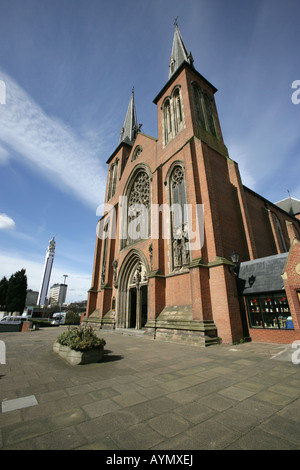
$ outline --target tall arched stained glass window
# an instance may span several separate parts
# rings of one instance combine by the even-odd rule
[[[163,131],[164,145],[167,145],[184,127],[184,117],[182,101],[180,86],[176,85],[173,90],[170,96],[166,97],[162,106],[163,120]]]
[[[106,271],[107,259],[107,250],[109,231],[109,218],[106,224],[105,224],[102,237],[103,239],[103,246],[102,257],[101,276],[101,286],[105,284]]]
[[[199,126],[216,137],[218,137],[214,114],[213,99],[207,92],[208,91],[202,89],[198,83],[194,82],[193,81],[192,86],[194,97],[195,110],[196,114],[196,119]]]
[[[186,199],[186,194],[184,178],[184,171],[182,165],[176,165],[173,170],[170,176],[170,191],[171,213],[171,236],[172,260],[173,270],[178,270],[190,263],[189,241],[188,226]]]
[[[170,139],[171,141],[172,135],[172,127],[171,108],[170,101],[171,100],[167,99],[164,104],[163,110],[164,126],[164,135],[165,143],[169,142]]]
[[[112,164],[110,169],[109,172],[109,184],[107,200],[108,200],[115,195],[117,182],[118,171],[119,159],[117,158],[115,162],[115,163]]]
[[[177,134],[181,129],[183,121],[182,106],[180,93],[180,89],[176,88],[173,95],[174,116],[175,133]]]
[[[128,230],[127,245],[129,245],[139,240],[148,238],[149,234],[150,226],[150,178],[146,171],[142,170],[137,173],[137,174],[129,190],[127,202],[128,206],[127,226]]]

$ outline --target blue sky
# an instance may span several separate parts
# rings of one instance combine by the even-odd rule
[[[85,300],[91,283],[97,220],[96,210],[104,199],[107,171],[106,161],[116,148],[132,90],[134,85],[138,122],[143,124],[142,131],[157,138],[157,110],[152,101],[168,80],[168,66],[172,45],[175,16],[187,48],[193,54],[195,68],[217,88],[216,100],[224,139],[231,158],[238,162],[243,183],[272,202],[286,198],[288,189],[293,197],[300,199],[300,106],[292,103],[292,83],[300,78],[299,46],[300,42],[300,2],[295,0],[157,0],[0,0],[0,78],[6,89],[5,104],[0,100],[0,279],[24,267],[27,272],[29,289],[39,290],[48,242],[54,235],[57,243],[51,283],[63,282],[63,274],[69,275],[67,301]]]

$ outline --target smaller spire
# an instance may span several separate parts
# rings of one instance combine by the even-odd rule
[[[128,144],[133,145],[137,134],[138,129],[136,111],[134,100],[134,86],[132,89],[130,101],[128,107],[127,112],[124,123],[121,129],[119,143],[124,142]]]
[[[173,40],[172,50],[169,65],[169,79],[184,61],[185,61],[192,65],[194,61],[191,53],[192,52],[188,53],[179,30],[178,23],[178,17],[176,17],[174,22],[175,30]]]

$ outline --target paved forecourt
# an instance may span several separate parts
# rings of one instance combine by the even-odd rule
[[[101,331],[97,333],[106,339],[105,355],[102,363],[76,366],[66,363],[51,350],[57,335],[66,328],[61,326],[22,333],[0,333],[0,340],[6,352],[5,364],[0,364],[0,449],[64,449],[90,449],[112,451],[136,450],[158,450],[269,449],[300,450],[300,363],[300,351],[289,345],[251,343],[213,346],[207,348],[152,339],[132,330]]]

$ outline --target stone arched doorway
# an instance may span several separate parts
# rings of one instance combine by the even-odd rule
[[[147,323],[148,305],[148,265],[145,256],[138,250],[135,249],[130,251],[124,260],[120,268],[118,278],[118,294],[117,317],[116,319],[117,327],[124,328],[133,328],[140,329]]]

